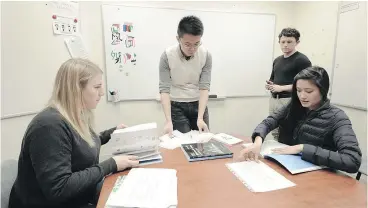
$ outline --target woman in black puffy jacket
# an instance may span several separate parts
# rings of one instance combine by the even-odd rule
[[[265,119],[257,126],[252,135],[253,144],[240,152],[241,159],[258,160],[258,156],[264,139],[269,132],[278,127],[280,128],[279,142],[289,145],[289,147],[274,149],[273,152],[279,154],[301,154],[303,160],[319,165],[351,173],[356,173],[361,165],[361,153],[356,136],[352,128],[352,125],[348,117],[343,110],[335,106],[331,105],[327,96],[329,88],[329,77],[325,69],[317,66],[313,66],[305,69],[296,75],[293,82],[292,97],[290,103],[279,111],[269,116]]]

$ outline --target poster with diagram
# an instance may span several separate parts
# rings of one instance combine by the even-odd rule
[[[137,55],[135,52],[136,42],[134,32],[134,27],[133,23],[129,22],[124,22],[122,23],[117,23],[111,24],[111,33],[110,38],[111,51],[105,51],[110,53],[110,60],[117,70],[124,73],[127,77],[135,67],[137,63]]]

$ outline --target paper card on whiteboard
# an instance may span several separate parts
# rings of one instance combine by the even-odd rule
[[[75,1],[66,1],[62,0],[64,1],[51,1],[47,4],[49,5],[51,9],[53,14],[62,16],[77,17],[79,16],[79,3]]]
[[[53,22],[53,30],[54,34],[61,35],[70,35],[77,36],[79,33],[78,23],[79,22],[75,23],[73,18],[58,16],[57,16],[55,20]]]
[[[134,31],[133,22],[124,22],[122,23],[114,23],[110,25],[110,32],[109,37],[111,37],[111,43],[110,41],[112,47],[110,52],[111,58],[110,60],[118,71],[123,72],[126,76],[130,76],[128,71],[133,70],[136,65],[137,60],[137,56],[135,52],[136,42]]]
[[[88,58],[88,53],[86,49],[82,39],[80,36],[75,36],[77,37],[69,37],[64,39],[66,45],[72,58]]]
[[[134,48],[135,46],[135,37],[133,31],[133,23],[127,22],[126,22],[122,24],[118,23],[115,23],[111,25],[111,33],[110,37],[112,38],[111,40],[111,44],[114,45],[118,45],[122,44],[127,48]]]

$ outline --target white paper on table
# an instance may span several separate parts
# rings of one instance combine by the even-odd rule
[[[268,154],[272,154],[272,150],[276,148],[280,148],[290,146],[285,144],[284,144],[274,140],[271,139],[269,140],[264,141],[261,147],[261,152],[259,153],[263,156]],[[246,143],[241,146],[247,147],[253,144],[254,143]]]
[[[291,187],[296,185],[274,170],[262,162],[261,161],[258,163],[254,161],[245,161],[243,162],[230,163],[226,164],[229,169],[247,188],[253,192],[264,192],[276,190]]]
[[[176,170],[172,169],[146,168],[133,168],[125,178],[124,182],[120,188],[115,192],[115,197],[109,198],[106,204],[108,206],[115,207],[133,207],[166,208],[172,206],[177,206],[178,202],[177,197],[177,181]]]
[[[179,131],[175,130],[172,134],[172,137],[168,136],[167,134],[160,137],[161,143],[160,142],[160,147],[168,149],[174,149],[181,146],[182,144],[199,143],[203,143],[208,142],[212,138],[214,134],[210,133],[200,133],[197,131],[191,131],[187,133],[184,134]]]
[[[216,140],[228,145],[234,145],[242,142],[244,141],[240,139],[230,135],[224,133],[220,133],[215,135],[212,137]]]

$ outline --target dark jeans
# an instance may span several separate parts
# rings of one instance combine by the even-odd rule
[[[186,133],[192,130],[198,130],[197,122],[198,116],[198,107],[199,101],[191,102],[181,102],[171,101],[171,114],[173,126],[173,130],[177,130],[183,133]],[[209,129],[209,117],[208,108],[206,107],[203,117],[204,121],[207,125]]]

